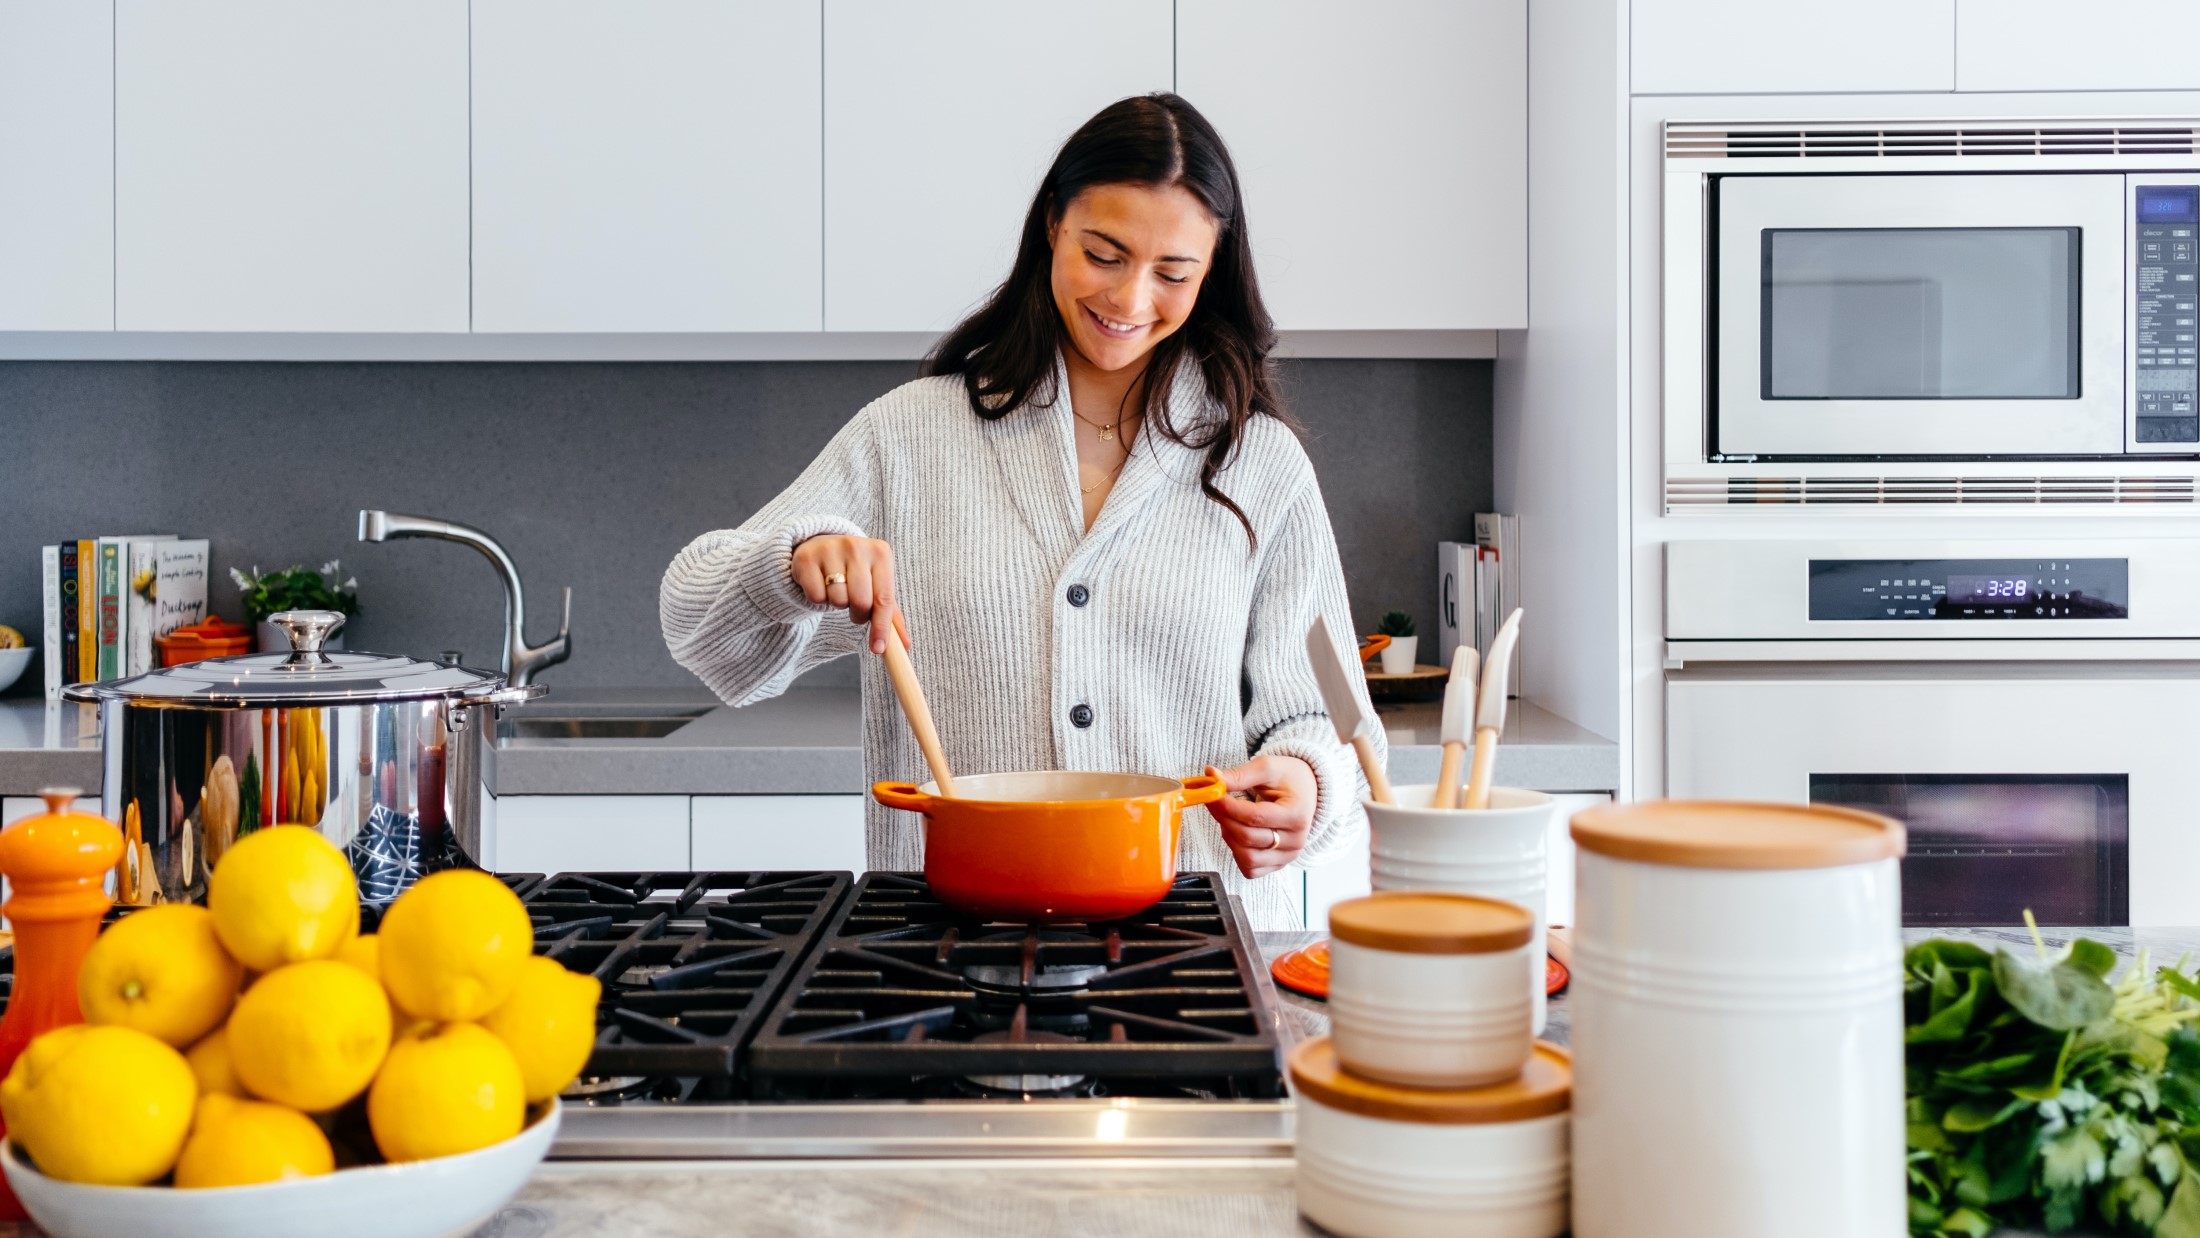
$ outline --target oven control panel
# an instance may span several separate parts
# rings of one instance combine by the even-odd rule
[[[2130,393],[2134,445],[2200,443],[2200,328],[2200,184],[2136,183],[2132,186],[2127,295],[2130,299]]]
[[[2059,620],[2129,619],[2129,560],[2120,558],[2030,559],[1809,559],[1809,619],[1811,621]]]

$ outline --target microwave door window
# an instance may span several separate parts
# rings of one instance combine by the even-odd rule
[[[1760,380],[1764,400],[1951,400],[2076,399],[2080,393],[2079,229],[2073,228],[1899,228],[1891,229],[1764,229]]]

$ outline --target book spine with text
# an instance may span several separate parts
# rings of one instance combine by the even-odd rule
[[[120,677],[124,665],[127,613],[124,604],[127,541],[102,538],[97,542],[96,602],[98,647],[95,679],[107,680]]]
[[[63,682],[61,628],[60,557],[58,545],[41,546],[41,647],[45,700],[56,700]]]
[[[78,553],[78,601],[79,611],[78,634],[79,641],[78,682],[93,682],[99,678],[97,660],[98,641],[97,594],[97,543],[89,538],[77,541]]]
[[[207,613],[209,542],[204,539],[181,539],[155,542],[155,575],[152,611],[147,639],[153,646],[147,669],[159,664],[157,640],[180,627],[204,621]]]
[[[79,563],[78,544],[74,540],[64,542],[58,547],[60,607],[61,618],[58,649],[61,655],[59,666],[63,685],[81,682],[79,623]]]

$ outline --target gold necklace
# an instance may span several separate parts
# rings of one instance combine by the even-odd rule
[[[1077,420],[1095,428],[1098,438],[1103,441],[1111,441],[1119,430],[1125,418],[1121,413],[1112,425],[1096,422],[1086,418],[1082,414],[1077,412],[1073,404],[1072,411],[1073,415]]]
[[[1104,485],[1114,480],[1127,462],[1129,457],[1127,453],[1103,478],[1089,485],[1080,485],[1081,494],[1089,495]]]

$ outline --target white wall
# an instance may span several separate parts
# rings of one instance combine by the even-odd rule
[[[1619,549],[1628,541],[1625,495],[1626,223],[1625,133],[1628,83],[1624,0],[1539,0],[1529,6],[1529,291],[1527,332],[1501,332],[1494,380],[1496,504],[1522,517],[1524,606],[1533,635],[1522,642],[1524,673],[1540,705],[1621,743],[1623,788],[1628,783],[1626,717],[1622,699],[1626,633],[1625,573]]]

